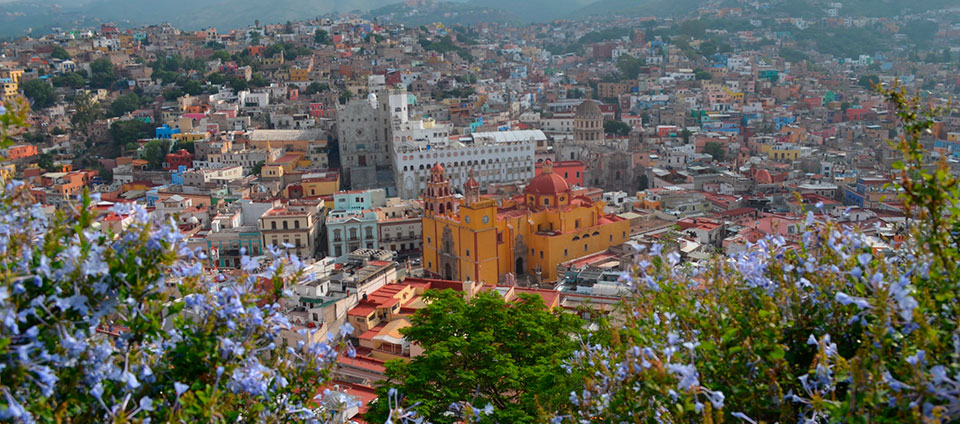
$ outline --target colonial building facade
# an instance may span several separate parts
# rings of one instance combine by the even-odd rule
[[[605,203],[574,195],[568,183],[552,171],[552,162],[545,162],[541,174],[532,179],[521,195],[498,202],[480,196],[480,185],[472,175],[464,185],[465,197],[461,200],[455,199],[450,190],[450,183],[441,164],[433,166],[424,196],[425,215],[423,219],[423,266],[427,272],[444,279],[480,281],[488,285],[494,285],[512,275],[518,278],[528,278],[536,283],[555,281],[557,277],[557,264],[599,252],[626,241],[630,231],[628,221],[614,215],[604,213]]]

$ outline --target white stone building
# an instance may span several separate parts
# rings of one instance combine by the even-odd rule
[[[340,155],[343,172],[344,185],[353,189],[363,189],[393,186],[390,155],[392,140],[392,130],[395,124],[400,125],[408,123],[408,95],[405,90],[381,90],[374,85],[366,99],[354,99],[342,106],[338,106],[337,123]]]
[[[461,137],[457,140],[433,144],[403,141],[396,144],[393,167],[396,177],[398,196],[404,199],[417,198],[425,187],[430,168],[438,162],[443,166],[454,190],[462,190],[462,186],[469,178],[470,171],[474,170],[474,178],[483,185],[494,183],[502,183],[531,180],[535,174],[535,151],[537,143],[546,141],[546,137],[541,130],[521,130],[517,131],[485,132],[475,133]]]

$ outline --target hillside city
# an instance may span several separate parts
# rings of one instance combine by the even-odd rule
[[[862,231],[874,252],[896,251],[904,239],[908,218],[892,184],[901,122],[884,96],[873,90],[899,83],[933,106],[946,106],[960,91],[960,18],[948,8],[880,18],[849,14],[843,2],[821,3],[820,19],[769,11],[765,0],[701,8],[681,18],[643,17],[567,20],[517,25],[499,22],[400,24],[431,2],[410,1],[381,18],[354,15],[191,31],[170,24],[130,27],[106,22],[93,29],[65,29],[7,40],[0,48],[0,91],[7,108],[20,97],[30,102],[29,128],[1,153],[0,175],[24,181],[47,215],[74,207],[85,189],[95,196],[98,227],[119,233],[136,220],[132,213],[117,213],[117,204],[142,204],[155,219],[174,222],[189,246],[205,253],[203,273],[236,276],[249,255],[266,267],[269,249],[286,248],[307,264],[305,275],[284,294],[283,307],[293,326],[281,336],[286,346],[348,331],[357,355],[340,357],[329,386],[362,404],[344,412],[344,420],[361,422],[391,359],[411,360],[424,352],[403,334],[430,289],[452,289],[468,298],[486,291],[509,302],[526,293],[541,297],[545,305],[585,317],[607,314],[630,290],[622,277],[653,248],[676,254],[683,267],[704,267],[721,256],[740,253],[767,236],[780,236],[788,246],[799,244],[811,210],[815,221],[832,220]],[[950,109],[922,139],[931,162],[944,158],[954,174],[960,173],[960,112]]]

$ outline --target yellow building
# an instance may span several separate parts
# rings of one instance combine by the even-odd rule
[[[192,142],[203,141],[207,139],[208,133],[176,133],[171,136],[174,142]]]
[[[797,161],[801,156],[802,152],[799,146],[784,143],[772,146],[766,152],[768,156],[771,160],[785,162]]]
[[[4,68],[0,70],[0,101],[6,102],[11,101],[18,96],[20,83],[22,82],[23,70],[17,69]]]
[[[0,101],[5,102],[9,102],[14,100],[18,96],[19,90],[19,84],[9,79],[4,79],[0,78]]]
[[[424,197],[425,215],[423,219],[423,265],[426,271],[445,279],[478,281],[495,286],[508,272],[520,277],[531,275],[536,280],[547,282],[557,280],[557,264],[602,251],[626,241],[630,233],[629,222],[615,215],[604,213],[604,202],[595,202],[585,197],[574,195],[566,181],[552,171],[552,163],[547,160],[540,175],[534,177],[521,195],[498,202],[479,196],[479,184],[472,177],[464,185],[466,195],[462,202],[454,199],[441,165],[435,165],[431,170]]]
[[[301,67],[295,66],[290,68],[289,73],[289,77],[290,81],[299,82],[304,82],[309,81],[309,76],[311,69],[310,67]]]

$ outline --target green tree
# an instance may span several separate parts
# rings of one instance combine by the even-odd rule
[[[269,85],[269,81],[260,73],[253,73],[248,84],[252,87],[265,87]]]
[[[216,50],[210,57],[211,60],[215,59],[219,59],[224,62],[231,60],[232,56],[231,57],[230,53],[225,50]]]
[[[122,116],[139,108],[141,103],[140,97],[136,93],[130,92],[117,97],[111,104],[110,107],[110,117],[117,117]]]
[[[75,111],[70,120],[74,128],[81,134],[86,135],[90,125],[102,117],[102,111],[100,103],[94,100],[89,94],[84,93],[75,97],[74,104]]]
[[[692,133],[689,129],[685,128],[681,131],[681,136],[684,144],[689,144]]]
[[[244,90],[247,90],[249,86],[248,82],[244,79],[240,78],[234,76],[230,78],[229,83],[234,92],[237,93]]]
[[[726,149],[722,143],[716,142],[711,141],[706,143],[703,149],[704,153],[708,154],[712,156],[714,160],[719,161],[724,161],[726,154]]]
[[[869,90],[874,88],[872,87],[880,82],[878,75],[864,75],[859,78],[858,85]]]
[[[467,400],[480,407],[490,404],[496,409],[491,421],[505,423],[526,423],[545,422],[538,410],[552,411],[568,397],[570,389],[579,377],[562,371],[562,362],[577,345],[575,338],[584,323],[574,314],[548,310],[539,295],[521,294],[515,302],[508,303],[497,293],[483,292],[466,301],[458,291],[428,291],[425,297],[428,306],[418,311],[411,319],[412,326],[401,330],[407,340],[424,348],[424,353],[408,362],[398,360],[387,362],[386,379],[378,390],[381,399],[386,400],[388,390],[394,388],[404,395],[408,405],[419,403],[414,409],[435,424],[453,423],[457,419],[443,415],[451,404]],[[375,402],[367,418],[368,422],[384,422],[387,415],[387,402]]]
[[[261,161],[252,167],[251,175],[254,175],[259,176],[261,172],[262,168],[265,164],[265,161]]]
[[[207,76],[207,81],[212,84],[219,85],[224,84],[228,82],[228,78],[222,74],[218,72],[214,72]]]
[[[54,165],[53,158],[52,154],[48,153],[43,153],[39,155],[37,164],[40,169],[47,170],[52,170]]]
[[[76,72],[72,72],[65,75],[54,77],[52,80],[53,85],[57,87],[63,87],[78,88],[83,87],[86,82],[83,76]]]
[[[55,46],[51,53],[51,57],[56,59],[65,60],[70,59],[70,55],[63,47],[59,46]]]
[[[340,104],[345,104],[355,95],[348,88],[347,90],[343,90],[345,91],[339,95],[338,100]]]
[[[604,132],[607,134],[618,136],[626,136],[630,134],[631,128],[628,124],[618,120],[605,120],[603,124]]]
[[[322,29],[317,29],[314,34],[314,42],[318,44],[323,44],[325,45],[331,42],[328,32]]]
[[[45,136],[38,131],[33,132],[25,132],[22,136],[25,141],[30,144],[39,144],[45,142]]]
[[[174,143],[170,151],[177,152],[181,150],[186,150],[192,154],[196,153],[195,152],[195,143],[192,141],[179,141]]]
[[[712,77],[711,73],[707,71],[701,69],[697,69],[694,73],[695,75],[695,79],[698,80],[710,80]]]
[[[183,96],[185,92],[179,88],[171,88],[163,91],[164,98],[168,101],[174,101]]]
[[[305,88],[304,94],[309,95],[313,95],[329,89],[328,85],[324,83],[312,82]]]
[[[115,145],[119,146],[123,146],[131,143],[135,143],[139,140],[153,137],[155,133],[155,128],[150,124],[137,119],[118,121],[113,123],[110,128],[110,133]]]
[[[144,147],[144,151],[142,158],[148,162],[148,168],[154,170],[160,170],[165,160],[166,154],[170,153],[171,142],[169,140],[161,139],[155,139],[147,143]]]
[[[576,99],[581,99],[585,97],[585,94],[583,90],[578,88],[574,88],[567,91],[567,98]]]
[[[190,80],[183,84],[183,90],[184,92],[193,96],[203,93],[203,87],[199,81],[195,80]]]
[[[36,79],[25,82],[22,86],[23,93],[31,102],[35,109],[42,109],[51,106],[55,103],[57,98],[55,90],[48,82],[37,79]]]
[[[95,88],[110,88],[120,79],[117,75],[113,63],[107,58],[102,58],[91,62],[90,66],[91,74],[90,81],[90,85]]]
[[[616,66],[623,76],[628,79],[636,79],[640,72],[641,68],[645,65],[645,61],[641,58],[634,58],[632,55],[624,54],[617,59]]]

